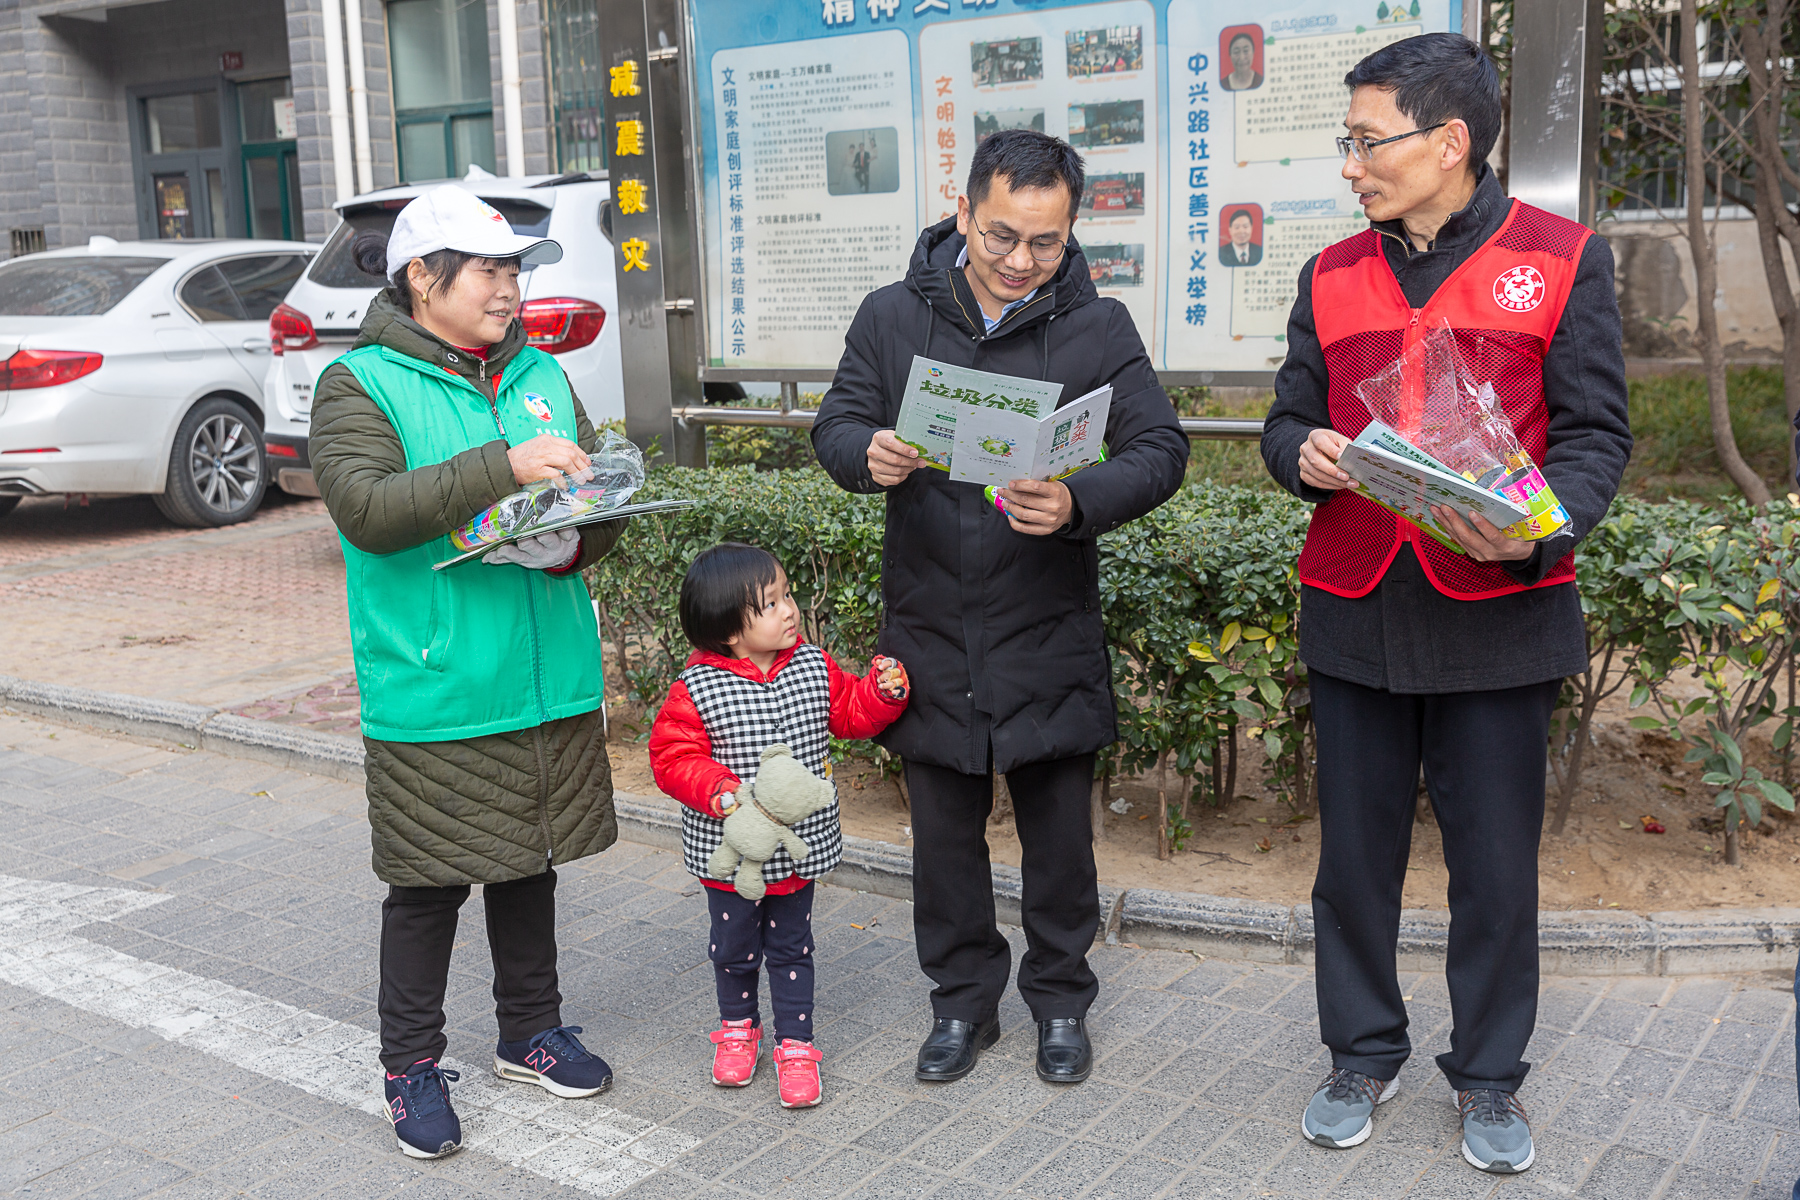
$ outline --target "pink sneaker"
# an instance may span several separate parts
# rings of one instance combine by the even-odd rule
[[[780,1104],[786,1108],[809,1107],[818,1105],[821,1101],[821,1083],[817,1064],[822,1060],[822,1054],[811,1043],[784,1038],[771,1054],[778,1073]]]
[[[736,1021],[722,1021],[720,1029],[708,1035],[716,1047],[712,1070],[712,1081],[716,1086],[731,1087],[743,1087],[751,1084],[758,1065],[760,1041],[760,1029],[754,1026],[751,1017]]]

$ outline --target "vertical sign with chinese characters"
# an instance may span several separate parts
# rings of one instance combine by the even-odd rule
[[[883,13],[884,0],[862,8],[833,0],[823,9],[830,24],[849,26],[863,13],[866,31],[854,36],[778,43],[716,52],[708,65],[713,114],[707,181],[709,357],[713,366],[755,370],[794,364],[833,366],[842,355],[843,332],[867,293],[902,276],[919,227],[914,161],[913,85],[904,33],[866,21],[867,12]]]
[[[675,395],[671,366],[663,264],[662,189],[654,156],[655,133],[652,107],[653,69],[648,57],[647,15],[644,0],[602,0],[602,63],[609,81],[603,133],[611,153],[613,269],[616,273],[619,329],[627,434],[642,447],[656,442],[666,454],[675,440],[671,413]]]
[[[1075,229],[1092,282],[1101,295],[1120,299],[1142,331],[1154,329],[1161,298],[1162,230],[1148,209],[1147,197],[1160,191],[1160,118],[1155,6],[1148,0],[1115,0],[1037,11],[1017,11],[928,25],[918,35],[918,51],[932,137],[921,158],[927,181],[923,209],[926,222],[953,215],[975,150],[991,135],[1007,128],[1032,128],[1066,139],[1083,154],[1088,181]]]
[[[1320,249],[1367,228],[1334,146],[1350,100],[1343,76],[1363,57],[1384,45],[1429,30],[1456,29],[1461,13],[1444,0],[1268,2],[1252,11],[1194,0],[1168,0],[1167,41],[1171,69],[1168,102],[1183,124],[1169,136],[1171,231],[1176,231],[1166,321],[1152,358],[1164,370],[1273,371],[1286,357],[1286,324],[1302,269]]]
[[[1249,9],[1212,0],[687,0],[695,38],[696,164],[701,194],[708,370],[739,371],[738,378],[828,374],[842,356],[842,335],[867,291],[902,279],[921,228],[955,214],[977,147],[1000,130],[1031,127],[1067,139],[1084,156],[1087,184],[1074,229],[1094,288],[1126,306],[1160,371],[1268,374],[1286,357],[1285,323],[1301,269],[1318,250],[1365,227],[1334,146],[1349,99],[1342,77],[1363,55],[1416,33],[1460,28],[1462,0],[1267,0]]]

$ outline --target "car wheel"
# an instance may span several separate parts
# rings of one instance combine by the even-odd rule
[[[9,513],[17,506],[20,501],[21,497],[17,495],[0,495],[0,518]]]
[[[266,464],[261,432],[251,415],[242,405],[221,396],[201,400],[186,415],[177,430],[164,492],[152,498],[161,512],[173,523],[190,527],[216,527],[245,520],[257,510],[266,488]]]

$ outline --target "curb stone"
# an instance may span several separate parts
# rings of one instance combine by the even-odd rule
[[[1593,976],[1718,974],[1793,968],[1800,949],[1800,908],[1762,908],[1636,913],[1608,910],[1539,912],[1539,941],[1543,973]],[[68,723],[254,760],[352,782],[362,779],[364,751],[360,738],[314,732],[195,705],[68,687],[0,676],[0,701],[5,707]],[[1265,963],[1310,966],[1314,960],[1314,920],[1310,905],[1285,906],[1246,899],[1100,886],[1104,941]],[[910,901],[912,855],[906,847],[846,835],[842,864],[829,876],[831,883]],[[1402,971],[1442,971],[1445,964],[1450,916],[1445,911],[1409,909],[1402,912],[1396,963]],[[680,849],[680,819],[674,802],[620,792],[614,797],[621,837],[663,849]],[[1007,924],[1019,923],[1023,881],[1017,867],[992,866],[997,917]]]

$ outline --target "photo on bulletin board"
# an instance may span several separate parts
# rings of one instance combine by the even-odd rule
[[[1071,78],[1080,78],[1142,70],[1143,64],[1142,26],[1119,26],[1106,28],[1069,31],[1066,37],[1067,74]]]
[[[1039,36],[1001,41],[972,42],[970,48],[973,80],[976,87],[990,87],[1041,80],[1043,76],[1042,57],[1042,40]]]
[[[1225,91],[1248,91],[1261,87],[1264,81],[1264,32],[1260,25],[1248,24],[1227,27],[1221,31],[1219,40],[1220,86]]]
[[[1078,148],[1091,148],[1129,144],[1141,144],[1144,140],[1144,100],[1137,100],[1069,104],[1068,109],[1069,144]]]
[[[1079,208],[1079,215],[1089,218],[1139,216],[1145,212],[1145,174],[1140,172],[1088,176]]]
[[[897,128],[891,126],[873,129],[840,130],[825,135],[827,194],[840,195],[890,193],[898,190],[900,182],[900,150]]]
[[[1144,279],[1144,244],[1099,244],[1083,246],[1083,252],[1088,264],[1091,279],[1097,289],[1141,286]]]
[[[1026,128],[1041,132],[1045,131],[1045,117],[1043,108],[1030,109],[1013,109],[993,111],[976,111],[974,118],[974,125],[977,147],[995,134],[1004,130]]]
[[[1220,211],[1219,256],[1221,264],[1227,267],[1257,266],[1261,263],[1263,251],[1263,213],[1260,204],[1247,203],[1226,205]]]

